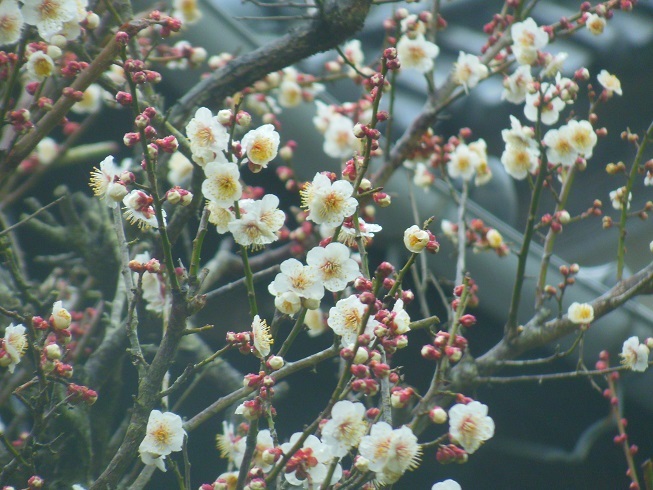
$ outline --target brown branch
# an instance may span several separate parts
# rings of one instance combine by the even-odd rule
[[[219,101],[265,77],[269,73],[289,66],[317,53],[329,50],[353,36],[363,25],[371,4],[371,0],[327,0],[311,21],[275,41],[260,47],[233,60],[225,66],[217,70],[209,77],[201,81],[179,100],[173,109],[170,120],[177,126],[186,119],[196,107],[208,104],[211,101]]]

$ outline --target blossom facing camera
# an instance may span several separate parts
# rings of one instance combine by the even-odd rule
[[[621,364],[634,371],[643,372],[648,368],[648,359],[650,352],[649,348],[645,343],[640,343],[637,335],[629,338],[623,343],[622,350],[620,354],[621,360]]]
[[[416,225],[412,225],[412,226],[405,230],[403,238],[404,244],[409,251],[413,253],[418,253],[422,252],[427,245],[430,239],[429,235],[427,231],[422,229]]]
[[[149,465],[154,465],[162,471],[166,471],[164,459],[167,455],[181,450],[186,433],[182,426],[182,421],[179,415],[169,412],[162,413],[160,410],[152,410],[149,417],[146,430],[146,435],[139,447],[139,453],[144,464]]]
[[[0,45],[7,45],[12,44],[19,40],[24,23],[23,17],[16,0],[5,0],[0,3],[0,26],[3,26],[0,30]]]
[[[279,133],[275,132],[273,124],[266,124],[256,129],[248,132],[241,140],[241,144],[245,151],[249,161],[258,166],[266,168],[269,162],[273,160],[277,155],[280,139]]]
[[[494,435],[495,427],[494,421],[487,414],[488,410],[487,406],[477,401],[474,401],[467,404],[455,404],[449,411],[449,416],[450,428],[449,432],[452,439],[463,447],[467,453],[472,454],[486,441]]]
[[[0,366],[6,367],[10,373],[14,372],[16,366],[20,361],[27,349],[28,343],[26,333],[26,328],[21,324],[14,326],[12,322],[5,330],[0,349]]]
[[[434,65],[434,60],[439,54],[439,50],[438,46],[431,42],[426,40],[423,35],[419,35],[412,39],[409,36],[403,35],[397,44],[397,54],[403,68],[412,68],[424,73],[431,71]]]
[[[569,306],[568,311],[568,318],[572,323],[586,325],[590,323],[594,320],[594,311],[592,305],[586,303],[582,303],[574,302]]]

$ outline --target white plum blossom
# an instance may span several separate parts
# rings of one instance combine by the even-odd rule
[[[12,44],[19,40],[24,23],[23,16],[16,0],[3,0],[0,4],[0,46]]]
[[[15,368],[28,348],[28,342],[24,325],[20,324],[14,326],[13,323],[6,327],[0,347],[0,366],[6,367],[10,373],[14,372]]]
[[[621,364],[634,371],[643,372],[648,368],[648,359],[650,352],[649,348],[645,343],[640,343],[637,336],[632,336],[623,343],[622,350],[620,354],[621,360]]]
[[[358,226],[359,232],[357,230],[352,220],[345,220],[338,235],[337,240],[350,248],[356,244],[357,237],[359,234],[364,243],[368,244],[375,234],[382,230],[382,226],[372,223],[366,223],[361,217],[358,220],[359,228]],[[335,231],[335,229],[330,228],[324,229],[321,227],[320,231],[323,236],[332,236]],[[330,232],[325,232],[328,229]]]
[[[341,336],[341,346],[346,347],[354,345],[359,334],[362,322],[367,306],[360,301],[354,294],[349,297],[339,300],[334,307],[330,308],[327,323],[337,335]],[[371,314],[362,333],[371,335],[378,323]]]
[[[110,155],[105,158],[100,164],[100,168],[95,167],[91,173],[90,186],[93,189],[94,195],[102,200],[111,208],[115,208],[120,201],[127,196],[127,190],[124,184],[119,182],[119,177],[126,168],[119,167],[115,164],[114,157]]]
[[[560,112],[564,109],[565,103],[557,94],[556,85],[545,82],[540,85],[540,91],[526,94],[526,103],[524,109],[524,113],[528,121],[537,122],[539,117],[542,123],[546,125],[553,125],[558,121]]]
[[[70,313],[67,309],[63,307],[63,302],[60,300],[53,303],[51,320],[54,329],[58,330],[62,330],[67,328],[71,326],[72,321],[72,317]]]
[[[467,453],[472,454],[486,441],[494,435],[495,427],[494,421],[487,414],[488,410],[487,406],[477,401],[474,401],[467,404],[455,404],[449,411],[449,419],[450,427],[449,432],[452,440],[460,444]]]
[[[424,36],[420,34],[413,38],[404,34],[396,44],[397,54],[403,68],[407,69],[412,68],[424,73],[430,72],[433,68],[434,64],[434,60],[439,54],[439,50],[438,46],[431,42],[426,40]]]
[[[620,96],[623,94],[620,80],[614,75],[609,73],[604,69],[598,74],[597,79],[607,92],[609,96],[615,93]]]
[[[240,173],[237,165],[231,162],[219,163],[214,161],[206,164],[204,170],[206,177],[202,184],[202,192],[209,200],[214,202],[221,207],[228,207],[241,198],[242,194],[242,186],[240,182]]]
[[[103,97],[105,93],[99,84],[93,83],[83,92],[82,100],[77,102],[72,107],[70,110],[78,114],[94,114],[100,111],[102,105]]]
[[[266,463],[263,458],[263,455],[266,450],[274,448],[274,442],[269,429],[259,430],[257,436],[257,440],[252,461],[253,466],[260,467],[264,472],[268,472],[272,468],[272,464]],[[239,437],[235,443],[234,463],[237,468],[239,468],[242,462],[246,449],[246,437]]]
[[[125,218],[132,224],[137,224],[139,228],[145,228],[149,227],[158,228],[158,223],[155,212],[153,205],[152,207],[153,198],[143,191],[138,189],[134,189],[122,199],[125,207],[124,214]],[[165,223],[166,211],[162,209],[163,218]]]
[[[142,296],[146,303],[146,309],[158,315],[163,315],[167,313],[171,298],[166,290],[166,283],[160,274],[146,271],[142,275]],[[142,264],[147,264],[151,259],[150,253],[146,251],[135,256],[134,260]],[[138,274],[134,272],[134,283],[136,284],[138,280]]]
[[[280,106],[286,108],[290,108],[298,106],[302,101],[302,88],[296,81],[290,80],[283,80],[279,86],[278,91],[278,96],[277,98]]]
[[[36,26],[41,37],[46,40],[61,30],[66,22],[73,20],[77,15],[77,4],[76,0],[24,0],[22,9],[21,11],[26,24]]]
[[[529,17],[522,22],[518,22],[513,24],[510,31],[513,42],[512,46],[512,50],[518,63],[522,65],[530,65],[536,61],[538,51],[546,46],[549,41],[549,36],[543,27],[538,27],[534,20]]]
[[[220,154],[224,158],[222,152],[227,149],[229,138],[226,128],[214,117],[209,109],[205,107],[200,107],[186,126],[186,133],[190,143],[193,159],[198,165],[203,166],[219,157]]]
[[[316,309],[308,310],[304,319],[304,324],[308,329],[307,334],[311,337],[315,337],[320,335],[328,330],[323,311],[319,308]]]
[[[548,77],[553,78],[557,76],[561,71],[565,61],[568,57],[568,53],[564,52],[561,52],[554,55],[547,53],[545,57],[545,64],[540,74],[543,77]]]
[[[621,210],[626,202],[626,209],[629,209],[631,204],[632,198],[632,192],[629,192],[628,195],[627,202],[625,197],[626,191],[626,187],[624,186],[610,192],[609,195],[612,205],[615,210]]]
[[[447,480],[440,482],[436,483],[432,486],[431,490],[462,490],[462,487],[455,481],[451,479],[447,479]]]
[[[572,323],[585,325],[589,324],[593,321],[594,317],[594,310],[591,304],[587,303],[583,303],[573,302],[569,307],[567,312],[568,318]]]
[[[301,307],[301,299],[299,295],[292,291],[286,291],[282,293],[277,295],[276,295],[274,300],[275,308],[285,315],[293,316],[300,311]]]
[[[366,410],[364,404],[345,400],[341,400],[334,405],[331,412],[331,418],[326,422],[322,428],[322,439],[329,449],[332,455],[338,457],[344,457],[352,449],[357,447],[366,431],[367,425],[364,419]]]
[[[488,69],[486,65],[484,65],[476,55],[465,53],[461,51],[456,62],[454,64],[453,79],[456,84],[463,86],[466,92],[470,89],[475,87],[480,81],[488,76]]]
[[[149,417],[146,430],[146,435],[139,447],[139,453],[144,464],[149,465],[154,465],[162,471],[166,471],[164,460],[166,456],[172,452],[181,451],[184,438],[186,434],[182,426],[182,421],[179,415],[169,412],[162,413],[160,410],[152,410]]]
[[[568,129],[570,142],[576,151],[586,159],[588,159],[592,157],[594,147],[597,143],[597,136],[591,124],[585,120],[571,120],[566,125]]]
[[[510,117],[511,123],[511,130],[506,129],[502,130],[502,137],[506,145],[521,148],[527,148],[537,152],[538,146],[534,138],[535,133],[533,128],[528,126],[522,126],[519,120],[515,117],[511,115]]]
[[[605,18],[598,15],[594,13],[590,13],[585,20],[585,25],[588,30],[594,35],[599,35],[603,33],[606,25],[606,21]]]
[[[313,267],[317,271],[324,286],[328,290],[332,292],[336,292],[344,290],[348,283],[352,281],[360,275],[360,269],[356,261],[350,258],[350,251],[348,247],[338,242],[334,242],[322,247],[315,247],[308,252],[306,257],[306,261],[308,265]]]
[[[492,172],[487,159],[487,145],[484,139],[482,139],[469,143],[468,148],[477,155],[478,159],[475,169],[475,185],[480,186],[489,182],[492,178]]]
[[[330,157],[342,159],[351,157],[354,151],[358,149],[359,145],[359,141],[355,136],[353,131],[354,125],[350,118],[336,113],[330,120],[327,128],[324,133],[324,139],[323,149],[324,153]]]
[[[64,23],[63,27],[58,31],[57,36],[61,36],[67,40],[73,40],[79,37],[81,33],[81,27],[80,22],[84,21],[87,17],[88,13],[86,9],[88,5],[88,0],[75,0],[77,8],[77,13],[75,17]],[[48,41],[53,42],[52,36]]]
[[[37,157],[39,162],[43,165],[48,165],[52,163],[59,155],[59,146],[56,141],[52,138],[48,137],[44,137],[37,145],[35,151]]]
[[[304,442],[300,450],[293,454],[290,460],[293,470],[285,472],[285,477],[288,482],[293,485],[312,490],[318,490],[328,475],[328,466],[332,458],[327,446],[323,443],[314,435],[309,435]],[[286,455],[303,434],[296,433],[291,436],[289,443],[285,443],[280,446],[285,455]],[[342,469],[339,463],[328,485],[335,484],[342,476]]]
[[[53,75],[54,69],[54,63],[51,57],[46,54],[42,51],[39,50],[32,53],[29,57],[26,64],[27,73],[30,80],[40,82]]]
[[[324,295],[324,287],[320,279],[320,275],[316,269],[309,265],[306,266],[296,259],[290,258],[281,263],[280,268],[280,272],[275,278],[268,288],[269,291],[274,297],[288,291],[293,292],[302,298],[317,300],[321,300]]]
[[[402,335],[410,331],[410,317],[404,308],[404,302],[402,299],[398,299],[395,304],[392,310],[393,323],[395,328],[393,333],[396,335]]]
[[[468,145],[460,143],[450,155],[450,159],[447,164],[447,170],[451,178],[461,178],[464,180],[469,181],[474,175],[477,167],[481,161],[477,152],[471,150]]]
[[[348,62],[354,66],[359,69],[363,67],[364,61],[364,54],[362,50],[360,40],[356,39],[352,39],[342,46],[341,50],[345,57]],[[348,66],[348,72],[352,75],[356,75],[355,70],[350,66]]]
[[[202,17],[202,13],[198,6],[198,0],[174,0],[173,5],[174,10],[173,11],[172,16],[180,19],[184,25],[189,25],[198,22]]]
[[[426,193],[435,180],[435,176],[429,171],[426,165],[422,162],[418,162],[415,166],[413,178],[413,183],[417,186],[422,188]]]
[[[222,424],[223,429],[221,434],[216,434],[216,441],[217,447],[220,452],[220,457],[227,460],[231,463],[235,463],[236,459],[242,460],[243,455],[239,454],[239,441],[243,439],[243,437],[235,434],[234,425],[224,420]]]
[[[385,422],[377,422],[372,427],[369,435],[364,436],[359,446],[359,454],[369,462],[369,470],[376,472],[376,481],[382,485],[395,483],[407,470],[412,470],[419,464],[421,449],[413,432],[406,426],[393,430],[391,426]]]
[[[240,214],[240,218],[234,219],[228,223],[228,229],[233,235],[235,240],[239,245],[257,248],[272,243],[278,239],[278,233],[285,221],[285,213],[278,209],[279,203],[279,198],[272,194],[267,194],[260,200],[246,199],[239,201]]]
[[[403,239],[405,247],[412,253],[421,253],[427,245],[430,239],[429,233],[416,225],[413,225],[404,231]]]
[[[311,183],[307,183],[301,192],[302,202],[302,207],[307,208],[309,212],[308,219],[318,224],[322,224],[333,227],[339,226],[345,218],[352,215],[355,211],[358,204],[356,198],[352,197],[354,190],[352,184],[345,180],[338,180],[332,183],[330,179],[324,174],[317,173]]]
[[[548,162],[554,164],[560,164],[564,167],[571,167],[575,162],[579,155],[571,141],[571,133],[566,125],[556,129],[550,129],[544,136],[543,141],[547,148],[546,151]]]
[[[526,95],[528,91],[528,87],[532,83],[533,79],[530,65],[521,65],[509,76],[504,78],[503,83],[504,89],[502,92],[501,99],[516,104],[520,104],[525,101]]]
[[[316,128],[320,133],[324,134],[328,128],[333,118],[342,116],[335,111],[335,106],[326,104],[321,101],[317,100],[315,101],[316,107],[316,114],[313,118],[313,123]]]
[[[271,346],[274,342],[270,332],[270,330],[265,320],[260,318],[259,315],[255,315],[252,324],[252,341],[254,352],[257,357],[264,358],[268,356],[270,352]]]
[[[241,139],[241,144],[250,162],[265,169],[269,163],[277,156],[280,139],[279,133],[275,131],[273,124],[266,124],[256,129],[250,131]]]
[[[538,166],[538,153],[530,148],[520,147],[516,147],[508,144],[501,157],[501,162],[509,175],[518,180],[522,180],[526,178],[529,173],[534,173]]]
[[[210,212],[208,220],[212,224],[216,226],[216,229],[219,234],[223,234],[229,232],[229,223],[235,219],[234,213],[228,208],[221,207],[212,201],[207,201],[206,205]]]
[[[174,186],[181,185],[189,179],[192,173],[194,167],[191,161],[179,151],[175,151],[171,156],[168,162],[168,169],[167,180]]]

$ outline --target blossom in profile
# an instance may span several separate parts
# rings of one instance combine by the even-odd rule
[[[277,156],[280,139],[279,133],[275,131],[273,124],[266,124],[256,129],[250,131],[241,139],[241,144],[250,162],[262,168],[266,168],[269,162]]]
[[[32,53],[29,57],[26,64],[27,73],[30,80],[40,82],[53,75],[54,69],[55,67],[52,58],[42,51],[39,50]]]
[[[350,258],[350,252],[349,248],[342,244],[337,242],[333,242],[324,247],[315,247],[309,251],[306,257],[306,261],[308,265],[313,267],[317,271],[324,286],[329,291],[336,292],[344,290],[348,283],[352,281],[360,275],[360,269],[356,261]]]
[[[363,331],[360,330],[367,306],[361,302],[357,296],[353,295],[340,300],[330,309],[327,323],[335,333],[341,337],[341,346],[346,347],[356,344],[355,343],[359,333],[371,334],[378,323],[371,314],[369,317]]]
[[[510,30],[513,43],[511,47],[517,61],[521,65],[530,65],[537,60],[538,51],[546,46],[549,41],[549,36],[543,27],[539,27],[532,18],[529,17],[522,22],[513,23]]]
[[[142,190],[134,189],[124,197],[123,202],[125,209],[123,214],[128,221],[132,224],[137,224],[139,228],[145,228],[149,227],[158,228],[158,223],[153,205],[153,198]],[[166,214],[165,210],[161,210],[163,214],[164,222]]]
[[[637,336],[632,336],[623,343],[622,350],[620,354],[621,360],[621,364],[634,371],[644,372],[648,367],[648,359],[650,352],[649,348],[645,343],[640,343]]]
[[[312,182],[306,184],[304,188],[301,192],[302,202],[302,206],[309,211],[308,219],[318,224],[322,224],[333,227],[341,225],[345,218],[352,215],[355,211],[359,202],[352,196],[354,191],[352,184],[345,180],[338,180],[332,183],[330,179],[325,175],[321,173],[317,173]]]
[[[302,298],[317,300],[321,300],[324,295],[324,287],[321,281],[318,271],[312,266],[306,266],[296,259],[290,258],[281,263],[280,267],[280,271],[268,288],[269,292],[273,295],[276,296],[288,291],[293,292]]]
[[[239,441],[243,439],[243,437],[235,433],[233,424],[223,420],[222,425],[223,429],[222,433],[216,435],[216,446],[220,453],[220,457],[227,460],[231,463],[235,463],[236,459],[242,460],[243,455],[239,454]]]
[[[100,164],[100,168],[95,167],[91,174],[90,184],[95,196],[101,198],[110,208],[115,208],[119,202],[125,198],[128,192],[125,186],[120,180],[120,176],[124,170],[122,167],[119,167],[115,164],[114,157],[110,155],[105,158]]]
[[[366,223],[362,218],[358,218],[358,231],[355,225],[353,219],[346,219],[343,223],[337,238],[338,241],[349,247],[353,247],[357,246],[357,236],[360,236],[366,246],[374,237],[376,233],[381,231],[382,227],[374,223]],[[335,228],[325,227],[321,227],[320,231],[323,236],[332,236],[335,231]]]
[[[67,328],[71,326],[72,321],[72,317],[70,313],[67,309],[62,306],[62,301],[56,301],[53,305],[52,309],[51,324],[55,330],[62,330]]]
[[[154,465],[162,471],[166,471],[164,459],[167,455],[182,449],[183,441],[186,434],[182,426],[182,421],[179,415],[169,412],[162,413],[160,410],[152,410],[148,420],[145,437],[139,447],[139,453],[144,464],[149,465]]]
[[[315,489],[319,488],[328,476],[328,467],[332,458],[327,446],[323,443],[314,435],[309,435],[304,442],[301,448],[291,456],[285,468],[285,478],[291,485],[303,488]],[[288,455],[290,450],[303,434],[295,433],[291,437],[289,442],[285,443],[280,446],[284,454]],[[340,480],[342,476],[342,469],[339,463],[335,469],[328,485],[334,484]]]
[[[466,92],[475,87],[480,81],[488,76],[488,68],[480,60],[478,56],[471,54],[465,53],[461,51],[457,60],[454,64],[453,79],[456,84],[463,86]]]
[[[431,42],[426,40],[423,35],[419,34],[413,38],[407,35],[403,35],[398,42],[396,46],[397,54],[403,68],[407,69],[412,68],[424,73],[430,72],[434,66],[434,60],[439,54],[439,50],[438,46]]]
[[[525,101],[529,85],[533,80],[530,65],[520,65],[511,75],[504,78],[503,83],[504,89],[502,92],[501,99],[516,104],[520,104]]]
[[[347,400],[341,400],[334,405],[331,412],[331,418],[322,427],[322,439],[329,449],[332,455],[338,457],[344,457],[352,449],[357,447],[366,431],[367,425],[364,419],[365,415],[365,407],[362,403],[354,402]]]
[[[168,311],[168,307],[171,302],[171,298],[167,290],[165,282],[160,274],[146,271],[142,275],[142,297],[146,303],[146,310],[150,311],[160,316],[164,315]],[[134,260],[142,264],[148,264],[152,259],[150,253],[146,251],[135,256]],[[134,272],[134,283],[136,284],[138,280],[138,275]]]
[[[422,162],[417,162],[414,169],[413,182],[416,186],[422,188],[426,192],[427,192],[435,180],[435,176],[428,169],[426,165]]]
[[[436,483],[432,486],[431,490],[462,490],[462,488],[460,484],[459,484],[455,481],[451,479],[447,479],[447,480],[440,482]]]
[[[301,297],[292,291],[287,291],[276,295],[274,300],[275,308],[285,315],[293,316],[300,311],[301,307]]]
[[[259,430],[257,436],[257,440],[252,461],[252,465],[260,468],[265,472],[267,472],[274,466],[265,460],[265,452],[270,449],[274,449],[274,442],[269,429]],[[238,469],[242,463],[246,449],[246,437],[240,437],[235,443],[234,463]]]
[[[235,215],[229,208],[225,208],[212,201],[207,201],[206,205],[210,212],[208,220],[212,224],[216,226],[216,229],[219,234],[223,234],[229,232],[229,223],[235,219]]]
[[[0,4],[0,46],[12,44],[19,40],[24,23],[23,16],[16,0],[3,0]]]
[[[487,406],[477,401],[474,401],[467,404],[455,404],[449,411],[450,435],[453,441],[461,445],[466,452],[470,454],[474,453],[482,444],[494,435],[495,427],[494,421],[487,414],[488,410]]]
[[[620,80],[614,75],[609,73],[605,69],[601,71],[597,77],[597,79],[607,92],[610,96],[616,93],[616,94],[621,96],[623,94]]]
[[[535,140],[535,133],[533,128],[528,126],[523,126],[517,118],[511,115],[510,117],[511,125],[511,129],[505,129],[501,131],[502,138],[506,144],[518,148],[526,148],[534,151],[538,151],[538,146]]]
[[[420,463],[421,449],[413,432],[406,425],[394,430],[387,422],[377,422],[371,427],[370,434],[363,437],[359,446],[359,454],[369,462],[369,469],[375,472],[377,482],[382,485],[393,484],[408,470],[412,470]]]
[[[10,373],[14,372],[15,368],[28,348],[28,343],[26,333],[26,328],[21,324],[14,326],[13,323],[6,327],[3,338],[0,345],[0,366],[6,367]]]
[[[272,194],[267,194],[260,200],[246,199],[239,201],[240,217],[232,220],[227,225],[229,230],[233,235],[236,242],[242,246],[258,248],[273,242],[279,238],[277,234],[283,225],[285,220],[285,216],[284,212],[278,209],[279,203],[278,197]]]
[[[22,9],[21,11],[26,24],[36,26],[41,37],[45,40],[47,40],[62,29],[65,23],[77,17],[77,4],[76,0],[24,0]]]
[[[265,320],[256,315],[252,323],[252,334],[254,354],[261,358],[265,358],[269,355],[271,346],[274,342],[270,332],[270,330]]]
[[[202,184],[202,192],[207,199],[214,202],[221,207],[229,207],[242,197],[242,186],[240,182],[240,173],[237,165],[231,162],[219,163],[214,161],[207,163],[204,167],[204,171],[206,178]]]

